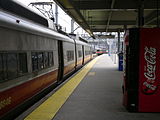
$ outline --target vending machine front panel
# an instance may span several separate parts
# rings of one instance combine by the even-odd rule
[[[160,112],[160,71],[160,29],[158,28],[143,28],[141,29],[140,30],[140,50],[139,52],[140,56],[139,75],[139,94],[138,111],[141,112]]]

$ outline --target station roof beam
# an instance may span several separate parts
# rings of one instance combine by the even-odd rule
[[[138,16],[140,7],[139,6],[142,1],[143,4],[143,8],[144,26],[147,27],[155,27],[157,23],[156,20],[157,16],[156,12],[158,7],[159,9],[160,7],[160,2],[159,0],[159,4],[157,4],[157,0],[54,0],[80,25],[84,30],[88,31],[88,33],[92,34],[94,32],[114,32],[118,30],[122,31],[127,28],[138,27]]]

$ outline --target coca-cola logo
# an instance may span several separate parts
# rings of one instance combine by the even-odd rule
[[[154,94],[157,89],[158,84],[157,86],[156,75],[156,48],[151,47],[147,48],[149,47],[145,47],[144,50],[145,50],[144,55],[145,63],[144,68],[144,72],[145,80],[142,85],[142,89],[145,94]]]

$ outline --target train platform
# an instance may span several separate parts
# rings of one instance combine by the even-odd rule
[[[117,64],[116,65],[106,53],[102,55],[97,57],[90,62],[77,73],[73,76],[57,89],[53,91],[39,102],[32,107],[15,120],[22,120],[20,119],[29,120],[160,120],[160,113],[131,113],[126,110],[122,104],[122,90],[121,85],[122,87],[123,72],[118,71]]]

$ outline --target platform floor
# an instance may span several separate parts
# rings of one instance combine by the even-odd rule
[[[104,54],[95,59],[98,59],[80,83],[75,89],[66,101],[53,117],[52,120],[160,120],[160,113],[130,113],[123,107],[122,102],[122,91],[121,87],[122,83],[123,73],[117,70],[117,64],[114,64],[111,59],[107,54]],[[35,120],[31,118],[30,118],[30,120]],[[49,110],[52,111],[52,109]]]

